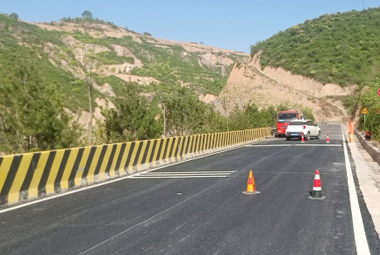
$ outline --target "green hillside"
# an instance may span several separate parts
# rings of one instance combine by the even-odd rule
[[[118,45],[126,48],[145,66],[150,63],[157,63],[168,62],[177,72],[177,78],[192,88],[195,93],[207,93],[218,95],[225,83],[232,68],[233,63],[227,66],[220,65],[210,66],[200,64],[198,59],[201,52],[187,52],[183,47],[175,45],[159,45],[149,33],[137,34],[139,38],[139,43],[127,36],[122,38],[110,37],[94,37],[87,33],[83,33],[76,31],[71,33],[67,32],[50,31],[44,30],[35,25],[29,24],[3,14],[0,18],[0,63],[2,67],[0,70],[1,78],[7,71],[8,63],[15,58],[26,58],[37,59],[36,64],[41,65],[42,73],[51,79],[52,82],[59,82],[65,84],[66,94],[73,98],[68,101],[68,105],[73,111],[77,107],[88,109],[82,95],[86,96],[85,90],[82,91],[82,86],[77,86],[66,87],[70,84],[73,84],[74,76],[68,72],[67,68],[56,59],[65,57],[63,53],[68,47],[62,42],[65,37],[72,36],[78,41],[95,45],[101,47],[105,47],[110,51],[97,53],[97,60],[101,60],[101,64],[106,65],[129,63],[133,64],[134,59],[130,57],[118,56],[111,45]],[[105,22],[97,19],[85,19],[81,18],[71,19],[63,18],[61,25],[65,22],[79,24],[85,26],[91,24],[105,24],[112,28],[116,28],[121,29],[109,22]],[[242,59],[242,54],[214,52],[215,55],[224,55],[234,61],[238,61]],[[49,54],[45,49],[47,43],[52,44],[55,52]],[[111,84],[116,94],[121,89],[116,82]],[[135,74],[139,72],[138,68],[130,73]],[[103,31],[99,29],[99,35]],[[54,65],[51,64],[53,59]]]
[[[380,86],[380,8],[375,8],[362,11],[352,11],[344,13],[328,14],[312,20],[308,20],[275,35],[270,38],[251,47],[251,58],[257,53],[261,53],[260,59],[262,67],[268,66],[281,67],[294,73],[309,77],[324,83],[334,83],[344,86],[351,84],[359,84],[358,94],[344,97],[343,102],[351,117],[360,115],[359,128],[365,130],[370,129],[375,138],[380,139],[380,120],[378,112],[380,108],[380,101],[377,92]],[[361,111],[365,106],[369,111],[365,119]]]
[[[376,76],[380,74],[380,52],[379,48],[380,44],[380,8],[376,8],[363,11],[352,11],[344,13],[328,14],[312,20],[308,20],[302,24],[299,24],[275,35],[270,38],[251,47],[251,56],[261,51],[261,66],[267,66],[282,67],[296,74],[304,75],[325,83],[336,83],[343,86],[349,84],[367,85],[374,80]]]
[[[171,136],[210,132],[215,132],[269,125],[263,122],[245,122],[245,126],[228,126],[229,121],[211,106],[199,100],[199,95],[211,94],[218,95],[225,85],[234,63],[246,61],[249,56],[244,53],[220,49],[196,43],[182,43],[156,39],[149,33],[140,34],[104,21],[87,16],[82,18],[64,18],[60,21],[35,25],[18,20],[18,15],[0,14],[0,154],[46,150],[86,145],[158,138],[163,134]],[[94,109],[102,112],[103,120],[90,125]],[[96,102],[99,98],[115,107],[107,109]],[[243,110],[235,115],[245,119]],[[272,121],[270,115],[267,121]],[[262,114],[257,110],[256,115]]]

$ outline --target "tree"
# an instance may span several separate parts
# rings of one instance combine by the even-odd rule
[[[226,89],[222,90],[222,91],[219,96],[219,100],[221,104],[224,111],[226,122],[226,130],[228,133],[229,129],[229,114],[233,105],[232,101],[233,101],[232,93],[230,90]]]
[[[172,98],[173,98],[173,92],[181,85],[177,81],[176,73],[175,69],[171,67],[169,61],[164,63],[153,63],[149,64],[146,68],[140,71],[140,75],[149,76],[154,78],[159,82],[155,82],[151,84],[159,100],[162,105],[164,126],[163,127],[163,134],[166,135],[166,102]]]
[[[302,109],[302,113],[304,118],[307,119],[311,119],[312,121],[316,121],[315,120],[314,116],[312,112],[312,108],[306,107]]]
[[[372,135],[375,139],[380,140],[380,121],[379,114],[377,113],[380,108],[380,104],[377,93],[380,85],[380,78],[378,78],[370,84],[368,90],[361,96],[360,101],[362,107],[367,107],[368,111],[365,118],[365,123],[364,120],[364,116],[361,114],[362,119],[360,123],[360,128],[371,131]]]
[[[165,104],[168,110],[166,114],[167,122],[167,131],[169,135],[174,136],[181,136],[195,133],[201,131],[204,124],[206,110],[205,103],[201,102],[198,98],[185,87],[178,87],[174,92],[173,97],[166,99]]]
[[[243,109],[240,109],[238,105],[235,105],[233,109],[231,111],[228,117],[229,119],[230,126],[229,127],[230,130],[239,130],[248,129],[249,127],[249,121],[250,121],[247,117],[246,119],[245,113]]]
[[[213,106],[211,105],[206,104],[205,107],[205,114],[204,123],[202,127],[201,133],[213,133],[225,131],[223,127],[226,122],[225,118],[220,112],[215,110]]]
[[[0,150],[9,153],[17,153],[62,148],[79,145],[80,130],[78,123],[72,121],[68,114],[65,112],[63,107],[64,97],[58,84],[50,84],[46,82],[37,63],[32,61],[24,56],[15,56],[13,59],[13,64],[8,71],[8,75],[1,84],[0,89]]]
[[[140,95],[139,84],[132,82],[126,83],[122,93],[123,97],[118,97],[115,102],[116,109],[107,109],[102,112],[105,117],[105,120],[103,124],[104,133],[103,142],[117,142],[150,139],[159,137],[160,131],[159,123],[155,120],[154,115],[146,99]]]
[[[96,55],[95,50],[95,45],[91,38],[87,38],[86,42],[82,42],[80,41],[74,44],[71,44],[66,50],[67,55],[70,60],[70,65],[76,69],[82,80],[85,84],[87,88],[89,105],[89,112],[90,116],[88,126],[89,133],[88,136],[88,140],[89,144],[93,144],[93,110],[92,106],[93,102],[93,87],[96,79],[101,73],[103,66],[102,66],[100,57]]]
[[[82,13],[82,18],[87,19],[93,19],[93,16],[91,12],[87,10]]]
[[[18,20],[19,17],[18,14],[13,12],[13,14],[12,12],[9,16],[17,20]]]

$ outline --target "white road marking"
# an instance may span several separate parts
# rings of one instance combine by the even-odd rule
[[[308,147],[307,146],[311,147],[315,146],[313,147],[340,147],[343,145],[339,144],[297,144],[294,146],[304,146]]]
[[[206,171],[184,172],[159,172],[156,171],[152,172],[144,172],[136,174],[132,176],[129,176],[129,178],[136,179],[146,179],[150,178],[154,179],[158,179],[163,178],[161,179],[176,178],[224,178],[228,176],[233,173],[235,172],[233,171]]]
[[[93,184],[89,186],[78,188],[80,189],[71,190],[58,194],[53,194],[49,197],[39,198],[33,201],[28,202],[14,206],[4,209],[0,209],[0,214],[19,209],[25,207],[40,203],[51,200],[70,195],[76,193],[85,191],[91,189],[110,184],[116,182],[122,181],[130,178],[136,174],[141,174],[139,173],[133,173],[135,174],[116,177],[115,179],[107,180],[103,180],[101,183]],[[182,164],[186,162],[195,160],[226,152],[232,150],[237,149],[242,147],[238,146],[240,147],[225,149],[226,150],[217,151],[212,153],[199,156],[181,161],[176,162],[150,169],[149,169],[141,173],[153,171],[171,166]]]
[[[294,144],[272,144],[274,145],[267,144],[269,145],[260,144],[254,145],[256,144],[249,144],[244,146],[245,147],[285,147],[294,146]]]
[[[343,145],[339,144],[279,144],[269,145],[271,144],[266,145],[262,144],[263,145],[245,145],[245,147],[280,147],[301,146],[311,147],[315,146],[316,147],[340,147]]]
[[[370,252],[364,226],[362,215],[360,209],[357,195],[351,167],[346,145],[343,144],[346,167],[349,194],[351,209],[353,224],[354,234],[357,254],[360,255],[365,254],[370,254]],[[342,127],[342,137],[344,142],[344,132]]]

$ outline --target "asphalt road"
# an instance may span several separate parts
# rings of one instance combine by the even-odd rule
[[[14,210],[0,212],[0,254],[180,254],[184,255],[215,254],[357,254],[357,240],[353,225],[357,217],[351,211],[341,126],[337,125],[323,125],[321,139],[313,139],[302,144],[299,140],[287,141],[283,138],[274,138],[255,144],[143,173],[89,189],[33,204]],[[368,248],[372,254],[380,254],[379,240],[359,191],[360,211],[363,219]],[[309,200],[313,186],[315,172],[319,168],[324,200]],[[256,188],[261,193],[253,195],[245,195],[249,170],[253,171]],[[326,144],[325,136],[329,134],[331,144]]]

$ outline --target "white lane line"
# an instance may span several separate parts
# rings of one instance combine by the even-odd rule
[[[129,177],[129,178],[134,179],[147,179],[149,178],[156,179],[163,178],[161,179],[176,178],[224,178],[235,172],[236,171],[206,171],[184,172],[157,172],[151,171],[153,172],[143,172]]]
[[[351,209],[353,225],[356,249],[358,255],[366,254],[370,254],[370,252],[364,226],[362,215],[360,209],[357,195],[352,171],[348,154],[347,149],[347,144],[346,147],[343,143],[346,168],[349,194]],[[344,132],[342,127],[342,138],[344,142]]]
[[[294,146],[308,146],[313,147],[311,146],[320,147],[340,147],[343,145],[339,144],[297,144]]]
[[[272,145],[268,144],[269,145],[247,145],[244,147],[282,147],[299,146],[314,147],[312,146],[319,147],[340,147],[343,145],[339,144],[276,144]]]
[[[138,174],[139,175],[143,175],[151,174],[155,175],[157,174],[164,175],[168,175],[179,174],[186,175],[203,174],[209,175],[212,174],[222,174],[222,175],[234,173],[236,171],[209,171],[206,170],[202,171],[190,171],[172,172],[164,172],[158,171],[142,173]]]
[[[271,144],[265,145],[259,145],[249,144],[251,145],[246,145],[243,147],[285,147],[294,146],[294,144],[275,144],[269,145]]]
[[[225,178],[228,176],[198,176],[192,175],[194,176],[136,176],[128,178],[129,179],[182,179],[199,178]]]

